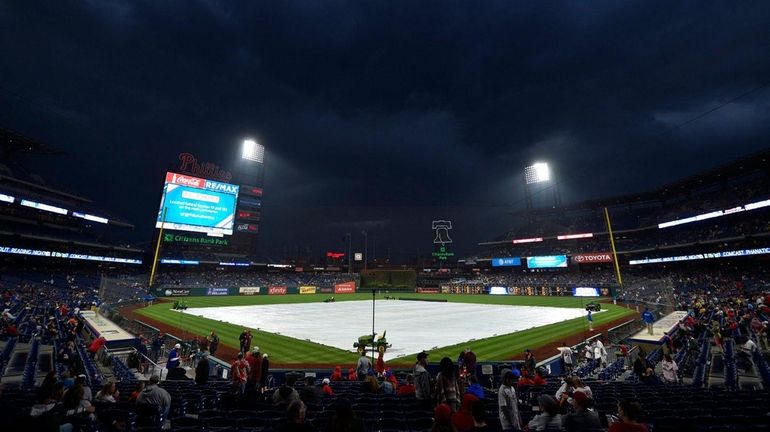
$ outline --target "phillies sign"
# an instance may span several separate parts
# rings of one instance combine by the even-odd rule
[[[229,171],[221,169],[217,164],[206,162],[199,163],[195,156],[189,153],[179,153],[179,167],[180,171],[187,172],[197,176],[220,179],[225,182],[229,182],[233,176]]]
[[[603,263],[609,263],[613,262],[613,259],[611,253],[591,253],[572,255],[572,261],[578,264]]]

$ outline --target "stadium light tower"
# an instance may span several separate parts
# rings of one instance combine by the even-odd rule
[[[265,149],[263,145],[259,144],[253,139],[246,139],[243,141],[242,154],[242,159],[245,159],[260,163],[263,163],[264,157]]]
[[[560,195],[558,191],[558,185],[556,182],[552,182],[552,173],[548,163],[546,162],[536,162],[531,165],[524,168],[524,180],[526,207],[528,211],[533,209],[533,194],[531,185],[543,183],[552,183],[549,187],[553,188],[554,198],[554,207],[560,206],[561,202]],[[539,188],[537,192],[541,192],[547,188]]]
[[[550,180],[550,171],[548,163],[542,162],[537,162],[532,165],[525,168],[525,178],[526,184],[530,184],[537,183],[546,182]]]

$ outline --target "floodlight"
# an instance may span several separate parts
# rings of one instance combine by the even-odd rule
[[[545,182],[550,180],[550,172],[548,164],[539,162],[525,168],[525,176],[526,184],[531,184],[536,183]]]
[[[263,163],[264,157],[264,146],[260,145],[255,141],[251,139],[247,139],[243,141],[242,158],[260,163]]]

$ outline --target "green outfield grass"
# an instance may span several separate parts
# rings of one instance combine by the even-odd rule
[[[470,344],[480,361],[503,361],[519,355],[527,348],[534,349],[572,335],[583,333],[588,327],[584,317],[513,333],[477,339],[473,341],[431,350],[431,361],[438,362],[443,355],[454,359],[464,347]],[[271,361],[281,364],[350,364],[356,360],[357,353],[276,334],[259,331],[255,335],[251,346],[259,346],[270,355]],[[213,329],[218,333],[222,344],[238,349],[238,337],[244,327],[209,319],[171,311],[171,303],[160,303],[135,311],[139,314],[179,328],[178,336],[206,335]],[[394,294],[398,297],[444,299],[450,302],[531,306],[572,307],[582,308],[589,300],[569,297],[509,296],[424,294]],[[184,300],[190,308],[320,302],[329,297],[329,293],[312,295],[244,296],[219,296],[171,298],[167,300]],[[606,303],[601,306],[607,311],[594,315],[594,325],[598,326],[634,314],[632,310]],[[370,300],[373,295],[361,293],[334,296],[336,301]],[[391,364],[412,363],[415,355],[410,355],[404,358],[391,360]]]

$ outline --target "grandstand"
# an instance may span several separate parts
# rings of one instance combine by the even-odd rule
[[[441,383],[448,363],[454,380],[471,389],[470,375],[476,377],[481,418],[493,431],[501,430],[498,401],[506,371],[516,372],[516,404],[523,425],[541,414],[540,395],[565,396],[560,409],[565,416],[580,408],[566,396],[583,391],[600,424],[588,430],[606,430],[620,400],[639,400],[644,410],[639,419],[657,431],[766,430],[770,425],[770,372],[767,324],[770,314],[770,279],[766,267],[770,186],[766,151],[650,192],[517,215],[521,225],[482,245],[483,251],[452,268],[380,269],[354,274],[255,261],[246,248],[224,246],[223,239],[177,234],[162,251],[154,286],[149,286],[149,260],[144,252],[112,240],[133,227],[90,201],[32,173],[19,163],[19,154],[56,156],[59,150],[3,129],[0,168],[0,244],[3,258],[0,276],[3,306],[0,342],[0,409],[9,429],[56,430],[63,424],[85,431],[212,431],[288,431],[287,407],[296,393],[306,405],[305,430],[333,430],[336,411],[351,408],[366,431],[425,431],[433,429],[439,395],[422,373]],[[360,355],[351,345],[345,349],[258,328],[245,329],[229,317],[236,306],[273,319],[272,327],[281,329],[282,309],[311,304],[314,315],[291,324],[321,332],[338,305],[355,301],[373,309],[372,316],[351,313],[335,330],[366,334],[377,304],[384,300],[400,321],[419,320],[431,308],[480,311],[484,306],[513,315],[532,307],[572,308],[580,317],[505,334],[483,334],[451,346],[426,346],[427,362],[415,351],[387,359],[388,371],[376,365],[356,373]],[[244,351],[249,365],[271,364],[258,379],[252,374],[241,387],[237,354]],[[603,214],[606,206],[611,216],[623,284],[618,283]],[[493,314],[444,317],[467,330]],[[427,321],[413,329],[428,336],[452,330]],[[225,319],[212,320],[185,312],[189,309],[207,308]],[[602,309],[589,324],[584,316],[590,300]],[[390,330],[387,341],[397,345],[401,336]],[[647,334],[646,317],[652,317],[653,335]],[[577,295],[589,291],[597,297],[585,300]],[[333,395],[321,390],[326,377]],[[353,374],[334,374],[336,366]],[[142,382],[147,388],[131,396]],[[460,402],[442,393],[449,404]]]

